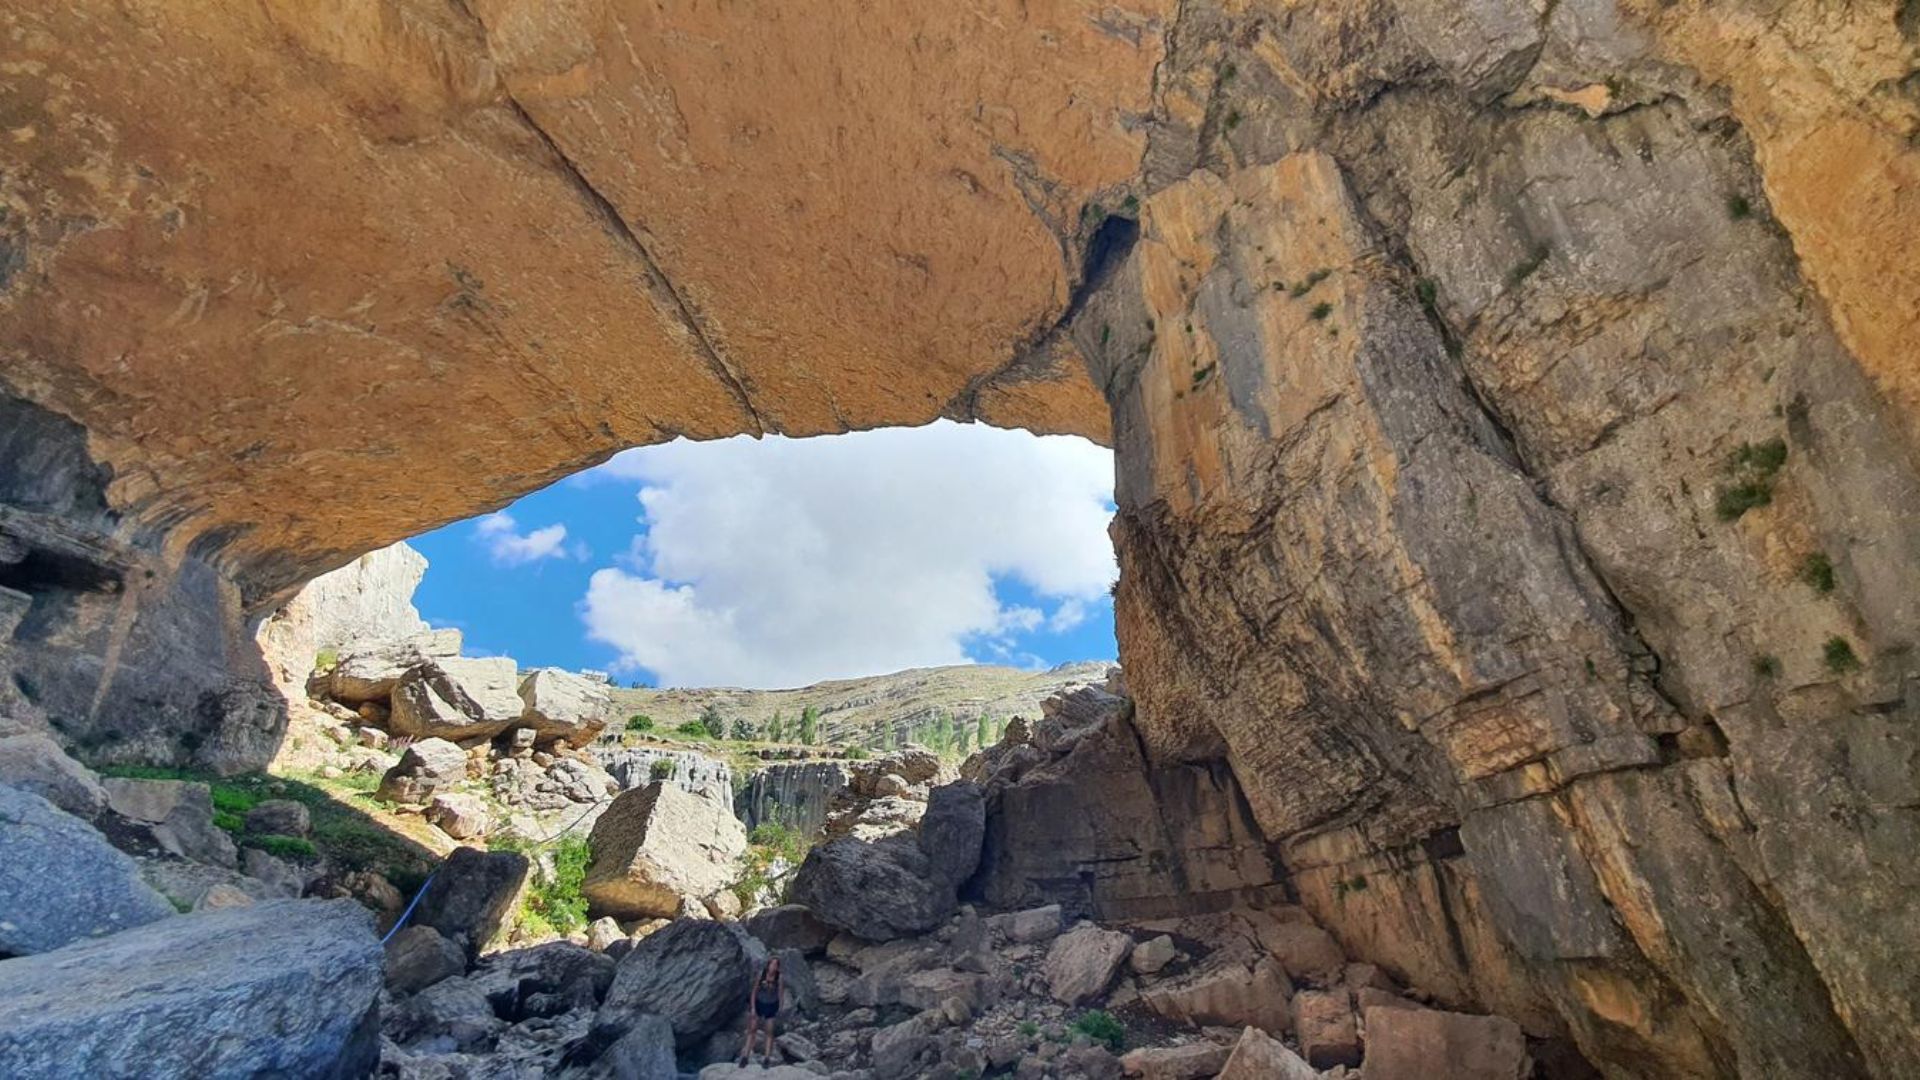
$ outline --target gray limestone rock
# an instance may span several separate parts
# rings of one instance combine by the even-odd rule
[[[599,1011],[597,1026],[625,1030],[646,1013],[664,1017],[672,1027],[676,1045],[683,1049],[699,1044],[716,1030],[736,1019],[746,1006],[749,985],[767,954],[762,946],[735,925],[699,919],[680,919],[643,940],[618,962],[613,982]]]
[[[36,795],[0,785],[0,955],[40,954],[85,938],[111,934],[174,915],[174,905],[144,882],[133,859],[111,846],[93,827]]]
[[[593,911],[620,917],[672,917],[679,911],[683,895],[702,899],[724,890],[738,875],[738,861],[747,849],[747,833],[726,804],[687,793],[662,781],[621,793],[598,818],[589,837],[591,859],[582,889]]]
[[[234,869],[238,864],[237,848],[227,832],[215,825],[209,785],[197,782],[109,777],[102,781],[111,811],[146,828],[162,850],[192,860]]]
[[[575,747],[587,745],[606,725],[612,706],[607,683],[558,669],[544,668],[530,673],[519,685],[518,693],[525,705],[519,724],[535,731],[537,741],[541,743],[563,738]]]
[[[24,732],[0,738],[0,783],[41,796],[63,810],[85,819],[92,819],[106,806],[107,798],[98,778],[92,771],[71,758],[51,737],[39,733]]]
[[[447,657],[424,661],[408,669],[393,685],[388,731],[397,736],[434,737],[458,741],[490,738],[518,723],[526,707],[518,691],[517,665],[508,657],[477,658]]]
[[[161,920],[99,940],[83,942],[43,955],[0,962],[0,1075],[35,1080],[69,1077],[223,1076],[295,1076],[343,1080],[366,1075],[375,1064],[381,960],[369,913],[352,901],[282,901]]]

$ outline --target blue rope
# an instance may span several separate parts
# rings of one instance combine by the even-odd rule
[[[437,873],[437,869],[429,875],[403,913],[381,941],[382,947],[404,926],[431,884]]]

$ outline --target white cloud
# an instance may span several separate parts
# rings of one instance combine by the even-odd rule
[[[649,668],[667,685],[788,686],[909,667],[967,662],[969,642],[995,656],[1010,655],[1015,634],[1074,626],[1104,600],[1117,571],[1106,529],[1111,513],[1111,453],[1083,440],[940,422],[918,430],[891,429],[811,440],[741,438],[706,444],[676,443],[625,452],[593,472],[591,481],[636,480],[647,530],[623,565],[596,571],[581,608],[590,636],[618,648],[626,665]],[[1002,604],[995,579],[1017,579],[1035,596],[1057,604],[1051,617],[1029,605]]]
[[[516,566],[548,558],[572,556],[583,559],[588,555],[584,545],[576,545],[571,552],[565,545],[567,530],[565,524],[555,524],[539,528],[524,534],[518,532],[516,520],[504,511],[479,518],[475,524],[475,540],[486,547],[490,558],[498,566]]]

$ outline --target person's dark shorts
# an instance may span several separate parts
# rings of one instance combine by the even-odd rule
[[[770,1019],[775,1018],[779,1010],[779,1003],[778,999],[770,1000],[763,1000],[756,997],[754,1004],[754,1009],[757,1016],[764,1019]]]

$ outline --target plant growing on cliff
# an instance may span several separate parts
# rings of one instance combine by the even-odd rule
[[[337,649],[329,647],[318,650],[315,656],[313,668],[314,673],[319,674],[330,672],[338,665],[340,657]]]
[[[1778,658],[1769,654],[1760,654],[1753,657],[1752,662],[1752,668],[1756,676],[1770,679],[1778,676],[1781,670]]]
[[[655,721],[649,716],[642,714],[636,714],[629,717],[625,725],[625,730],[632,732],[647,732],[654,729]]]
[[[1729,196],[1726,203],[1729,216],[1734,221],[1744,220],[1751,217],[1753,212],[1752,205],[1749,199],[1743,195],[1735,194]]]
[[[649,768],[649,775],[651,780],[658,781],[672,780],[678,773],[678,765],[676,761],[670,758],[658,758],[652,762]]]
[[[1799,579],[1820,593],[1831,593],[1835,587],[1835,577],[1832,562],[1824,552],[1815,551],[1804,558],[1799,571]]]
[[[581,892],[591,855],[586,837],[570,835],[561,838],[552,849],[550,859],[541,859],[536,845],[510,839],[496,839],[489,844],[491,849],[523,851],[534,863],[534,872],[524,894],[518,920],[521,931],[532,937],[562,935],[586,928],[587,920],[587,901]]]
[[[1324,320],[1332,314],[1333,310],[1331,303],[1326,302],[1322,302],[1315,305],[1311,310],[1309,314],[1312,319],[1318,321]]]
[[[1732,478],[1732,482],[1718,488],[1715,503],[1716,513],[1720,520],[1728,522],[1736,520],[1752,509],[1770,504],[1775,478],[1789,455],[1785,441],[1777,437],[1761,443],[1743,442],[1729,458],[1723,470]]]
[[[1860,670],[1861,662],[1847,639],[1837,635],[1829,638],[1823,648],[1823,656],[1826,667],[1834,674],[1838,675]]]
[[[1125,1026],[1110,1013],[1103,1010],[1090,1010],[1083,1013],[1072,1022],[1071,1029],[1075,1032],[1086,1035],[1093,1042],[1105,1045],[1110,1050],[1117,1053],[1125,1046]]]

